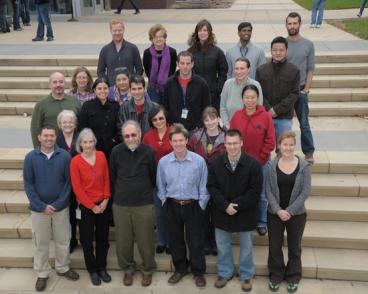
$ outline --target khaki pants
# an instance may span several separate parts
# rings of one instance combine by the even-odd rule
[[[38,277],[43,278],[47,278],[51,270],[51,267],[49,263],[49,245],[51,237],[51,230],[55,248],[55,268],[57,272],[64,273],[69,270],[70,259],[69,248],[69,244],[71,236],[71,229],[69,219],[69,209],[68,207],[51,215],[47,215],[42,213],[31,211],[32,227],[33,250],[34,262],[34,268],[38,273]]]
[[[115,226],[116,250],[119,266],[127,273],[134,273],[136,270],[136,264],[134,260],[134,242],[135,240],[142,260],[142,272],[145,274],[152,274],[156,267],[156,263],[154,257],[155,253],[154,216],[154,210],[153,205],[135,206],[133,207],[121,206],[113,204],[113,213]]]

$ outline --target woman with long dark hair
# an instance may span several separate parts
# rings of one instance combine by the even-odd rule
[[[221,49],[215,45],[216,41],[213,31],[211,23],[203,18],[196,26],[195,29],[188,42],[189,47],[188,51],[192,53],[194,57],[194,72],[204,78],[209,85],[211,97],[211,105],[215,107],[219,112],[220,100],[220,96],[222,89],[227,77],[228,66],[225,55]]]

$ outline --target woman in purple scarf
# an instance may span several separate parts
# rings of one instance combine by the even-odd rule
[[[143,58],[143,63],[146,74],[149,80],[147,91],[152,101],[162,105],[163,90],[165,83],[170,75],[174,74],[176,67],[177,51],[173,48],[166,45],[167,33],[166,29],[160,24],[155,24],[149,31],[149,38],[152,43],[152,45],[144,51]]]

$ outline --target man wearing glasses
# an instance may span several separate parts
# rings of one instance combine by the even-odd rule
[[[227,75],[228,79],[234,77],[234,65],[237,59],[241,57],[246,58],[250,61],[249,77],[254,79],[255,77],[256,68],[262,64],[266,63],[265,53],[263,49],[250,41],[252,34],[253,28],[251,23],[247,22],[241,22],[238,26],[238,30],[239,42],[233,47],[227,50],[226,54],[226,58],[228,63],[228,73]]]
[[[299,70],[297,66],[287,61],[288,43],[287,39],[283,37],[275,37],[271,43],[271,50],[272,60],[256,69],[256,80],[261,84],[263,92],[263,103],[267,111],[269,112],[273,119],[276,135],[276,139],[284,132],[292,129],[292,120],[294,113],[294,103],[298,100],[300,76]]]
[[[136,121],[128,120],[123,123],[122,129],[123,143],[114,147],[110,159],[110,168],[111,186],[113,198],[113,213],[115,226],[116,250],[119,265],[124,272],[123,282],[125,286],[131,286],[133,283],[133,276],[137,268],[134,258],[134,242],[136,242],[142,261],[142,276],[141,285],[145,287],[149,286],[152,281],[152,275],[157,266],[154,258],[155,250],[154,218],[153,197],[153,190],[156,185],[156,161],[154,151],[147,145],[141,143],[141,130],[139,125]]]

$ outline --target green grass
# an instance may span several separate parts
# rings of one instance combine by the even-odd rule
[[[346,31],[347,31],[363,39],[364,39],[368,40],[368,19],[366,18],[362,18],[364,19],[356,19],[344,20],[343,22],[345,25]]]
[[[361,0],[327,0],[325,7],[326,10],[333,9],[342,9],[359,8],[361,3]],[[312,6],[312,0],[295,0],[293,1],[305,8],[311,10]]]

